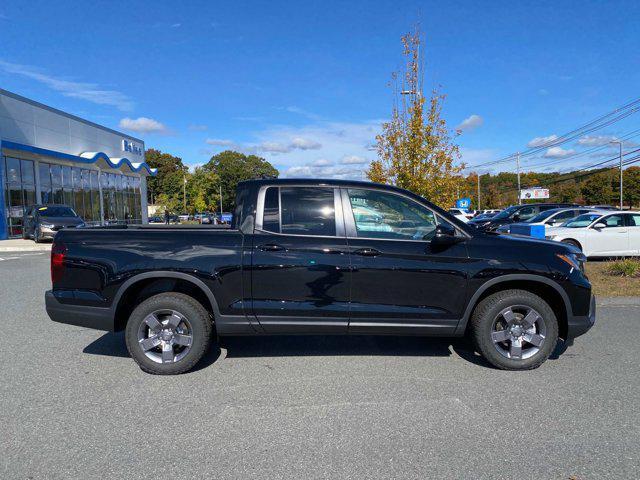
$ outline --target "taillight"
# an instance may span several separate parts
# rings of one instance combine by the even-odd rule
[[[60,242],[56,243],[54,240],[51,251],[51,276],[52,284],[54,284],[61,279],[64,269],[64,261],[67,249],[64,243]]]

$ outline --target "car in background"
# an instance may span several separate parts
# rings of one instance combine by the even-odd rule
[[[53,239],[54,235],[60,230],[64,228],[74,228],[86,225],[83,220],[71,207],[61,204],[47,204],[43,205],[34,205],[27,208],[24,215],[23,222],[23,231],[22,235],[23,239],[32,238],[37,244],[46,239]]]
[[[542,225],[548,228],[558,227],[571,219],[583,214],[598,211],[594,209],[586,207],[580,208],[556,208],[542,211],[537,215],[524,222],[502,225],[495,230],[500,233],[511,233],[511,227],[517,225],[524,225],[529,226],[538,225]]]
[[[482,220],[472,219],[469,224],[483,230],[490,231],[494,231],[501,226],[516,223],[523,222],[532,218],[544,211],[563,207],[566,208],[575,207],[579,209],[580,205],[559,203],[531,203],[529,204],[515,205],[505,209],[490,219]]]
[[[164,218],[158,215],[154,215],[154,216],[148,218],[149,223],[164,223]]]
[[[216,217],[218,221],[218,223],[223,224],[231,224],[233,218],[233,214],[229,212],[224,212],[216,214]]]
[[[190,215],[188,214],[179,214],[177,217],[180,222],[185,222],[190,220]]]
[[[450,208],[448,211],[449,213],[465,223],[469,222],[472,218],[473,218],[474,214],[463,209],[459,208]]]
[[[498,212],[499,214],[499,210],[495,210],[497,211],[490,211],[486,213],[480,213],[473,217],[473,220],[478,221],[487,220],[494,217]]]
[[[501,211],[500,209],[486,209],[484,210],[476,210],[474,214],[474,218],[476,218],[481,215],[487,215],[490,216],[486,218],[489,218],[495,215]]]
[[[585,213],[567,222],[562,226],[554,229],[546,235],[546,239],[570,244],[582,250],[585,256],[590,257],[640,256],[640,211],[608,211]]]

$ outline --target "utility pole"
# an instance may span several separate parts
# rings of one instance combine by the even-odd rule
[[[517,168],[517,182],[518,198],[518,202],[519,206],[522,202],[521,201],[521,191],[520,170],[520,152],[517,152],[516,160]]]
[[[186,203],[186,186],[187,182],[186,175],[184,175],[183,178],[183,213],[187,214]]]
[[[620,178],[619,182],[620,186],[619,210],[623,210],[623,165],[622,156],[623,142],[619,140],[609,142],[612,144],[619,144],[619,158]]]
[[[480,173],[478,173],[477,176],[477,210],[481,210],[481,200],[480,181]]]
[[[220,215],[221,215],[220,219],[222,222],[223,208],[223,203],[222,190],[221,185],[219,185],[219,189],[220,205]]]

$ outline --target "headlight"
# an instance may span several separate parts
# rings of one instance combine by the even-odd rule
[[[572,267],[580,270],[584,272],[584,264],[587,259],[585,255],[581,253],[570,253],[566,254],[555,254],[558,258]]]

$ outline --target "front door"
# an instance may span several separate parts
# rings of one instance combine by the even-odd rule
[[[261,187],[258,198],[255,233],[253,237],[251,279],[253,312],[263,329],[269,333],[347,333],[349,302],[349,260],[338,190],[331,187],[287,186]]]
[[[588,231],[587,245],[584,247],[588,255],[592,252],[596,255],[604,256],[621,255],[627,254],[629,247],[629,228],[625,223],[625,215],[621,214],[613,214],[598,220],[597,224],[605,224],[605,228],[597,228],[591,227]]]
[[[355,333],[407,333],[445,335],[453,333],[465,306],[468,257],[464,241],[442,249],[431,246],[430,239],[438,223],[444,221],[428,208],[410,197],[375,189],[350,188],[342,190],[343,208],[352,266],[351,306],[349,331]]]

